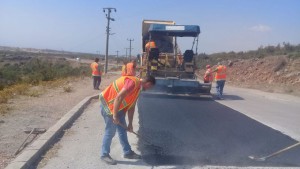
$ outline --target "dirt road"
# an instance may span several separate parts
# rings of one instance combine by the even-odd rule
[[[193,99],[178,97],[165,97],[143,94],[138,103],[134,127],[140,135],[146,137],[155,144],[164,147],[165,155],[158,155],[141,140],[129,133],[129,137],[132,148],[143,155],[143,160],[127,160],[123,159],[120,145],[116,136],[112,145],[112,155],[118,162],[118,166],[107,166],[100,161],[99,154],[103,129],[103,120],[99,113],[98,103],[92,103],[88,108],[39,164],[37,168],[186,168],[209,168],[231,166],[231,168],[249,167],[300,167],[300,146],[264,162],[257,162],[249,159],[248,155],[267,155],[297,142],[294,138],[298,139],[300,134],[299,128],[300,120],[299,116],[300,98],[284,95],[275,95],[254,90],[241,89],[228,87],[225,91],[225,100],[217,101],[210,99]]]

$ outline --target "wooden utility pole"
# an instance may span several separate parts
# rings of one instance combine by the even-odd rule
[[[128,39],[126,40],[130,41],[129,54],[129,59],[131,62],[131,48],[132,50],[131,45],[131,41],[134,41],[134,39]]]
[[[105,74],[107,73],[108,63],[108,55],[109,43],[110,27],[109,28],[110,24],[110,21],[115,21],[115,19],[110,17],[110,13],[111,13],[113,9],[115,13],[116,12],[116,8],[103,8],[103,12],[106,13],[107,22],[106,33],[107,34],[106,39],[106,47],[105,62]]]
[[[118,61],[119,63],[118,56],[119,51],[117,49],[116,53],[117,53],[116,57],[117,55],[117,68],[118,66]]]

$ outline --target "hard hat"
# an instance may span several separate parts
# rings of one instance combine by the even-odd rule
[[[206,65],[206,68],[210,68],[211,66],[210,65]]]

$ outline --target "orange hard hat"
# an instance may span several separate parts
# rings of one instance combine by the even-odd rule
[[[210,65],[206,65],[206,68],[210,68],[211,66]]]

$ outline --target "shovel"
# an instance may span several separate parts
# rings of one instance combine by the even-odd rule
[[[296,146],[300,145],[300,142],[298,142],[294,144],[285,148],[275,152],[269,155],[262,157],[249,156],[250,159],[258,161],[263,161],[267,160],[267,159],[275,156],[292,148],[296,147]]]
[[[153,148],[155,152],[155,154],[161,154],[159,155],[165,154],[162,152],[164,152],[162,147],[152,144],[152,143],[140,135],[133,131],[129,131],[130,132],[134,134],[140,139],[146,142],[148,145],[149,146]],[[123,128],[128,131],[128,130],[128,128],[123,124],[119,123],[117,124]]]
[[[43,133],[47,130],[43,128],[32,128],[31,130],[27,129],[24,130],[24,132],[28,134],[29,132],[29,134],[23,142],[18,149],[14,154],[15,157],[18,153],[19,153],[25,148],[25,144],[26,142],[32,134],[37,134],[35,135]]]

